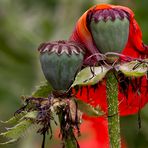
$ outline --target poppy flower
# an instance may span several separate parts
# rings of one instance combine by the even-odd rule
[[[101,4],[103,5],[98,5],[94,6],[85,12],[80,18],[77,22],[74,30],[70,38],[71,41],[75,41],[85,46],[86,50],[85,58],[86,59],[90,56],[94,54],[102,53],[97,44],[96,43],[93,32],[90,28],[90,24],[92,20],[96,17],[97,21],[99,21],[99,19],[104,20],[105,23],[106,21],[110,19],[113,23],[117,18],[121,20],[125,18],[125,16],[128,20],[129,22],[129,28],[128,37],[125,45],[122,51],[120,51],[120,54],[134,59],[137,58],[141,59],[148,58],[148,46],[143,43],[141,30],[139,26],[134,17],[134,13],[129,8],[121,6],[117,6],[108,4]],[[148,82],[145,76],[137,78],[129,78],[121,74],[120,79],[121,77],[121,81],[119,82],[118,91],[119,109],[120,115],[125,115],[134,114],[138,112],[148,101]],[[98,84],[96,89],[92,88],[91,86],[85,87],[82,88],[81,92],[79,91],[77,95],[77,97],[86,102],[91,104],[91,105],[95,106],[99,105],[105,111],[107,111],[106,90],[106,80],[104,79],[103,81]],[[106,42],[108,42],[109,38],[107,38]],[[85,63],[84,59],[84,64],[88,64],[90,63]]]

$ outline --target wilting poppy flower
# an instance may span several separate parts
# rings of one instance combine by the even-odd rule
[[[143,43],[142,38],[142,34],[139,26],[136,21],[134,17],[134,13],[129,8],[121,6],[117,6],[106,4],[102,4],[104,5],[98,5],[94,6],[85,12],[80,18],[76,24],[75,28],[70,38],[70,40],[78,42],[84,45],[86,49],[86,52],[85,59],[94,54],[102,53],[102,49],[99,48],[103,47],[98,45],[98,40],[93,33],[90,25],[91,25],[92,20],[97,22],[97,24],[101,20],[105,21],[106,23],[109,19],[112,24],[117,20],[117,19],[122,21],[123,20],[128,20],[129,24],[129,30],[126,30],[128,34],[127,40],[126,42],[126,37],[124,41],[126,43],[124,47],[119,53],[125,56],[131,57],[131,59],[138,58],[148,58],[148,46]],[[126,77],[122,74],[121,74],[119,83],[118,92],[119,107],[120,115],[125,115],[134,114],[138,112],[148,101],[148,82],[145,76],[138,78],[130,78]],[[99,83],[96,89],[92,88],[93,87],[88,86],[88,88],[82,88],[82,91],[78,93],[77,97],[95,106],[99,105],[101,106],[103,110],[107,111],[106,90],[106,82],[107,81],[103,80],[104,81]],[[107,37],[106,43],[110,41],[112,37]],[[120,38],[120,35],[117,31],[115,32],[118,38]],[[120,31],[125,32],[120,29]],[[111,29],[112,33],[114,32]],[[112,44],[111,42],[110,45]]]

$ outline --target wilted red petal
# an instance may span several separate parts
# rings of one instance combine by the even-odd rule
[[[128,96],[126,97],[123,93],[119,92],[118,96],[119,100],[119,103],[120,115],[128,115],[137,113],[141,108],[142,110],[142,106],[143,108],[144,106],[148,101],[148,83],[146,77],[144,77],[141,79],[141,83],[140,85],[142,86],[140,86],[134,90],[131,89],[133,89],[131,85],[129,85],[127,92],[128,92]]]
[[[97,48],[94,43],[91,34],[88,29],[87,26],[87,20],[88,14],[92,11],[96,11],[104,9],[109,9],[116,8],[121,9],[125,11],[129,14],[130,24],[130,30],[127,44],[125,48],[122,53],[122,54],[133,57],[134,58],[148,58],[148,48],[147,46],[143,44],[142,38],[142,34],[139,26],[134,17],[134,13],[129,8],[121,6],[117,6],[106,4],[102,5],[97,5],[93,7],[88,10],[80,17],[70,38],[70,40],[73,40],[78,42],[82,44],[86,47],[87,50],[86,57],[90,56],[90,55],[98,52]],[[129,85],[126,89],[126,95],[119,89],[118,97],[119,101],[119,107],[120,115],[125,115],[134,114],[138,112],[148,101],[148,83],[146,77],[143,77],[140,85],[137,85],[135,90],[131,90],[133,89],[132,85]],[[81,96],[79,91],[77,97],[95,106],[100,105],[104,111],[107,111],[106,94],[106,87],[105,80],[103,83],[98,85],[98,87],[94,93],[94,89],[90,88],[89,89],[89,101],[88,98],[87,89],[83,87],[82,94]],[[139,95],[139,91],[140,89],[140,93]],[[135,81],[130,81],[133,82]]]
[[[119,105],[119,111],[121,116],[123,116],[137,113],[148,101],[147,84],[148,86],[146,77],[143,77],[141,81],[142,81],[140,86],[134,91],[130,84],[127,90],[128,94],[128,95],[123,94],[120,90],[118,95]],[[107,113],[108,107],[107,109],[106,91],[106,86],[105,79],[103,82],[98,84],[98,88],[94,91],[94,89],[89,86],[88,88],[84,87],[83,87],[81,91],[78,92],[77,97],[85,102],[90,104],[95,107],[98,105],[102,108],[101,109]],[[139,89],[142,93],[140,94],[138,93]],[[88,90],[89,88],[89,92]]]

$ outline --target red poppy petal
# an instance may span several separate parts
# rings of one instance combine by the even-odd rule
[[[108,130],[108,126],[107,119],[103,118],[90,118],[85,116],[84,119],[85,119],[81,125],[81,134],[82,134],[80,139],[79,142],[81,148],[89,148],[93,146],[93,148],[109,148],[109,141]]]
[[[127,99],[126,97],[123,93],[119,92],[118,98],[120,103],[119,104],[120,115],[124,116],[125,115],[135,114],[136,113],[146,105],[148,101],[148,86],[146,77],[143,77],[142,79],[141,86],[134,92],[132,89],[131,85],[129,86],[128,91],[128,95]],[[138,92],[140,89],[141,93]]]
[[[81,127],[81,134],[82,134],[79,140],[80,148],[89,148],[93,146],[93,148],[108,148],[110,147],[109,144],[108,126],[108,122],[106,118],[101,117],[99,118],[95,118],[84,116],[83,117],[84,121],[82,123],[80,129]],[[121,146],[122,148],[126,148],[127,147],[123,139],[121,139]]]
[[[118,94],[119,106],[120,115],[123,116],[133,114],[135,114],[147,104],[148,100],[148,95],[147,90],[148,92],[147,84],[148,86],[146,77],[143,77],[141,83],[141,85],[138,89],[137,87],[137,92],[135,92],[131,89],[133,89],[130,84],[127,91],[128,95],[122,93],[120,89],[118,90],[120,90]],[[86,88],[87,87],[83,87],[81,91],[78,92],[77,97],[78,98],[90,104],[95,107],[98,105],[102,108],[101,109],[107,113],[108,107],[107,109],[106,91],[106,86],[105,81],[99,84],[98,83],[98,87],[94,92],[94,88],[90,87]],[[141,94],[139,94],[138,90],[141,90]]]

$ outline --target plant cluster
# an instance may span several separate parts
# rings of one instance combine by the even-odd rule
[[[30,97],[23,97],[24,103],[23,107],[16,111],[13,118],[12,118],[4,123],[13,123],[15,126],[0,135],[11,138],[11,140],[5,143],[13,142],[19,139],[25,131],[33,125],[36,125],[38,129],[37,132],[44,136],[43,137],[42,148],[45,146],[45,135],[50,132],[52,138],[52,127],[51,122],[53,122],[60,127],[60,136],[63,142],[63,147],[70,148],[76,148],[80,147],[76,137],[81,135],[80,127],[84,114],[91,117],[98,118],[101,116],[108,119],[108,129],[110,146],[116,148],[121,147],[120,128],[120,115],[127,115],[137,113],[147,103],[148,91],[148,48],[142,41],[142,37],[140,29],[135,19],[132,11],[127,7],[106,4],[102,5],[97,5],[91,8],[82,15],[76,24],[75,28],[68,42],[64,40],[42,43],[39,48],[41,66],[47,82],[39,87]],[[134,104],[130,104],[133,100]],[[56,121],[56,117],[58,118],[58,122]]]

